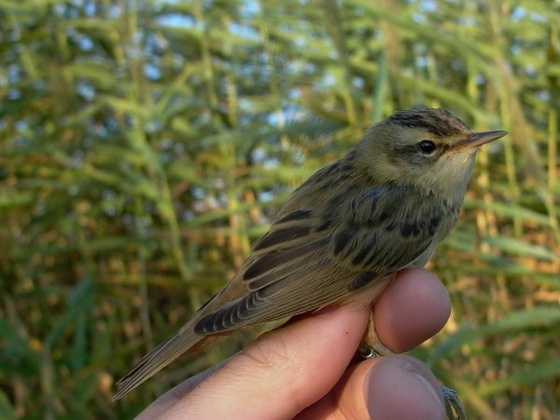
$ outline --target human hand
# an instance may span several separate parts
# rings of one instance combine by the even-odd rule
[[[349,308],[344,306],[326,308],[315,313],[300,316],[283,326],[263,335],[245,349],[217,366],[189,379],[162,396],[141,413],[138,418],[193,419],[239,418],[248,419],[365,419],[369,418],[428,419],[446,418],[441,386],[427,367],[418,360],[403,354],[363,360],[356,357],[356,352],[366,328],[370,313],[369,308]],[[448,319],[450,312],[449,296],[437,278],[426,270],[415,268],[401,271],[374,305],[375,328],[380,340],[395,353],[410,350],[438,332]]]

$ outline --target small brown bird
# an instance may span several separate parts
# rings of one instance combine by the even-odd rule
[[[431,257],[436,246],[454,226],[471,176],[476,152],[480,146],[506,135],[505,131],[474,132],[462,121],[444,109],[415,109],[397,113],[370,128],[360,142],[342,158],[318,171],[296,190],[271,227],[268,233],[255,244],[250,255],[234,278],[208,302],[174,335],[151,351],[119,382],[120,388],[114,398],[118,399],[182,355],[203,349],[213,337],[245,327],[281,319],[321,308],[334,303],[369,306],[383,290],[396,271],[412,266],[423,266]],[[452,395],[446,395],[453,405],[460,404]]]

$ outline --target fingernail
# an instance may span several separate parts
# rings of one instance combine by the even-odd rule
[[[372,418],[383,418],[432,419],[445,418],[445,407],[440,385],[432,374],[420,361],[408,356],[400,355],[396,355],[381,358],[371,369],[365,385],[366,407]]]
[[[433,383],[434,378],[431,372],[427,372],[423,369],[418,369],[418,365],[407,360],[401,365],[403,369],[413,374],[416,379],[423,384],[426,391],[428,396],[429,395],[434,403],[438,409],[442,404],[442,396],[441,385]],[[429,377],[424,376],[429,373]],[[433,388],[435,384],[437,388]]]

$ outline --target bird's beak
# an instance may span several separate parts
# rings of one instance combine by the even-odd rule
[[[447,153],[457,153],[466,150],[466,149],[471,150],[505,136],[509,132],[501,130],[492,131],[473,133],[464,141],[458,143],[449,149]]]
[[[498,130],[496,131],[478,132],[473,134],[467,141],[464,145],[464,147],[471,148],[478,147],[498,139],[508,134],[508,131]]]

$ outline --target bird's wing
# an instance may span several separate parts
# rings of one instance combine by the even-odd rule
[[[311,202],[304,206],[287,207],[265,236],[255,244],[252,255],[246,262],[231,287],[244,287],[243,297],[217,306],[215,301],[211,306],[211,310],[199,315],[194,331],[199,334],[210,334],[228,331],[243,326],[262,323],[309,311],[336,301],[342,297],[413,263],[432,246],[443,216],[426,207],[421,200],[412,200],[407,195],[408,208],[404,207],[404,198],[410,191],[383,187],[371,189],[355,190],[350,189],[333,196],[326,206]],[[317,211],[321,208],[326,209],[321,214]],[[221,300],[219,293],[215,299]]]

